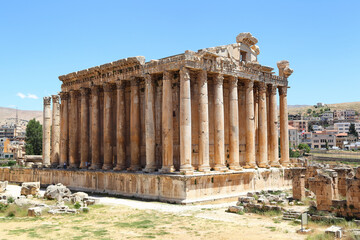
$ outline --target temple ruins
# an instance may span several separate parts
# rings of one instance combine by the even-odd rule
[[[52,96],[53,106],[51,111],[51,97],[44,97],[44,121],[43,166],[48,168],[23,170],[35,172],[30,180],[46,183],[60,182],[72,188],[177,202],[186,202],[232,196],[243,190],[290,187],[291,183],[288,167],[290,163],[288,130],[287,101],[288,78],[293,72],[288,61],[277,62],[279,76],[275,75],[272,68],[258,63],[259,47],[255,44],[259,41],[249,33],[241,33],[236,38],[236,43],[193,51],[146,62],[144,56],[131,57],[58,77],[62,83],[60,95],[61,103],[56,95]],[[277,94],[279,94],[279,123],[277,109]],[[22,173],[23,178],[27,178],[27,173]],[[280,154],[278,140],[280,136]]]

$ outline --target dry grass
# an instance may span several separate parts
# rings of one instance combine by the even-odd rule
[[[358,112],[360,112],[360,102],[349,102],[347,103],[328,104],[327,105],[328,108],[329,106],[331,110],[341,110],[352,109]],[[288,109],[289,113],[289,114],[306,113],[307,109],[309,109],[309,108],[316,111],[317,109],[312,106],[302,106],[300,107],[296,107],[290,108]]]

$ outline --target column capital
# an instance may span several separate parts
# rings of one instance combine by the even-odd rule
[[[259,93],[263,93],[266,92],[266,84],[264,82],[260,82],[258,86]]]
[[[116,81],[116,88],[119,89],[125,89],[125,81],[121,80],[120,81]]]
[[[47,97],[43,97],[44,106],[45,105],[50,105],[51,103],[51,97],[45,96]]]
[[[201,70],[198,74],[199,82],[202,83],[202,84],[207,82],[207,71],[205,70]]]
[[[222,85],[223,83],[224,78],[223,74],[217,74],[214,80],[215,85],[216,84],[218,84]]]
[[[277,87],[274,85],[268,85],[268,88],[269,94],[274,95],[278,94],[277,93],[276,89],[277,91]]]
[[[146,74],[144,74],[145,84],[148,85],[152,84],[152,78],[150,74],[148,73]]]
[[[253,89],[254,87],[254,81],[249,80],[245,80],[247,81],[244,81],[245,87],[247,89]]]
[[[164,71],[163,74],[163,81],[171,81],[172,77],[172,73],[169,71]]]
[[[230,79],[229,84],[231,85],[229,86],[233,88],[238,86],[238,78],[233,76],[231,76]]]
[[[98,85],[92,85],[91,88],[91,93],[94,95],[98,95],[100,91],[100,86]]]
[[[132,77],[131,77],[130,81],[130,85],[133,86],[138,86],[140,81],[138,77],[134,76]]]
[[[79,96],[79,91],[77,90],[71,90],[69,91],[70,95],[71,98],[75,98]]]
[[[115,89],[115,85],[111,83],[106,82],[106,83],[103,84],[104,93],[105,92],[111,92]]]
[[[59,103],[59,95],[52,95],[52,99],[53,103]]]
[[[279,95],[286,96],[287,96],[287,87],[285,86],[281,87],[278,88],[279,92]]]
[[[69,98],[69,93],[67,92],[61,92],[59,93],[61,100],[68,100]]]
[[[81,96],[82,96],[86,97],[90,95],[90,89],[88,88],[82,87],[81,86],[80,91]]]
[[[180,70],[180,78],[185,81],[190,80],[190,73],[189,69],[185,67],[181,67]]]

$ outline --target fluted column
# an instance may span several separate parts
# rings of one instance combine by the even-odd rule
[[[201,70],[199,74],[199,108],[198,112],[199,120],[199,164],[198,171],[210,171],[209,158],[209,125],[208,102],[208,87],[207,74],[206,70]]]
[[[70,156],[69,167],[72,168],[78,168],[79,166],[79,159],[78,138],[79,129],[78,122],[78,98],[79,92],[75,90],[70,90],[70,106],[71,112],[69,124],[69,137]]]
[[[125,113],[126,115],[125,108],[125,85],[124,81],[116,82],[117,88],[117,124],[116,133],[117,159],[117,163],[115,168],[113,169],[117,171],[126,169],[126,148],[125,143],[126,139],[125,138],[126,124]]]
[[[254,120],[255,138],[255,159],[256,165],[259,165],[259,130],[258,126],[259,116],[259,100],[258,85],[254,85],[253,91],[254,93]]]
[[[44,167],[50,167],[51,161],[50,163],[50,158],[51,138],[50,134],[51,130],[51,97],[44,97],[43,100],[44,107],[43,114],[43,149],[42,154],[43,156],[42,163]]]
[[[281,156],[280,163],[281,165],[286,167],[290,164],[289,153],[289,143],[288,124],[288,120],[287,99],[287,86],[282,86],[284,87],[279,87],[280,103],[280,142]]]
[[[89,99],[90,89],[86,88],[82,88],[80,89],[81,99],[81,114],[80,118],[81,126],[80,125],[81,131],[81,136],[80,153],[81,151],[80,160],[80,168],[84,169],[88,167],[89,159],[89,147],[90,143],[89,134]]]
[[[52,134],[51,141],[51,166],[56,168],[59,164],[60,154],[60,112],[59,95],[52,95],[53,108],[52,111],[52,129],[51,136]]]
[[[249,80],[245,82],[245,87],[246,109],[246,164],[243,168],[254,168],[256,167],[255,158],[255,133],[254,112],[254,98],[253,85],[254,85],[253,81]]]
[[[151,75],[149,74],[145,74],[145,85],[146,83],[145,90],[145,127],[146,149],[146,165],[143,171],[146,172],[151,172],[155,171],[156,167],[155,156],[156,147],[155,142],[156,138],[155,133],[155,110],[154,91],[154,87]]]
[[[165,173],[174,171],[173,160],[173,120],[172,113],[173,109],[172,104],[172,85],[171,87],[172,74],[166,70],[163,74],[162,93],[162,167],[160,171],[161,172]]]
[[[191,174],[193,169],[191,161],[192,154],[191,131],[191,100],[190,77],[190,73],[188,68],[182,67],[180,70],[180,171],[186,174]]]
[[[259,90],[259,104],[258,109],[259,113],[258,124],[258,134],[259,158],[259,162],[258,166],[261,168],[265,168],[268,167],[268,155],[267,150],[268,152],[267,146],[268,148],[267,137],[267,116],[266,105],[267,107],[266,100],[266,86],[264,83],[260,83]]]
[[[91,87],[91,151],[91,158],[92,160],[90,169],[97,169],[101,168],[100,157],[100,109],[99,92],[100,90],[98,85],[95,85]]]
[[[103,138],[104,144],[104,162],[102,168],[104,170],[108,170],[113,168],[113,164],[112,160],[113,160],[112,139],[112,135],[113,129],[114,131],[112,124],[112,100],[111,96],[114,89],[114,85],[109,83],[104,83],[103,87],[104,91],[104,110],[103,114],[104,120],[104,140]]]
[[[269,158],[269,163],[271,167],[278,167],[280,166],[279,162],[278,145],[278,132],[277,111],[276,90],[276,86],[272,85],[269,85],[268,92],[269,90],[269,119],[270,127],[269,125],[270,131],[270,148],[269,150],[268,148],[270,160]]]
[[[223,78],[224,78],[222,74],[219,74],[215,77],[214,82],[214,127],[215,125],[214,134],[215,139],[214,143],[215,163],[214,170],[219,171],[224,171],[228,170],[225,164],[225,152],[224,121],[224,114],[223,91]]]
[[[60,162],[58,167],[61,168],[65,165],[67,165],[69,152],[69,131],[68,106],[69,95],[68,92],[62,92],[60,93],[61,103],[60,114],[61,118],[60,125]]]
[[[229,111],[230,129],[230,139],[229,168],[233,170],[240,170],[239,155],[239,130],[238,107],[238,89],[237,91],[238,80],[235,76],[230,78],[229,87],[229,103],[230,107]]]
[[[240,153],[239,155],[241,166],[245,165],[246,160],[246,102],[245,91],[245,87],[243,82],[242,81],[239,85],[238,89],[239,95],[238,93],[239,105],[239,149]]]
[[[140,109],[139,86],[139,81],[136,77],[131,80],[131,91],[130,118],[130,149],[131,161],[130,168],[127,170],[134,171],[138,171],[140,168],[140,113]]]

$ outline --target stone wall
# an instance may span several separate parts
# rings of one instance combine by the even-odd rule
[[[100,193],[123,196],[186,204],[187,203],[233,197],[237,196],[244,192],[265,190],[270,189],[279,189],[290,188],[291,184],[291,173],[289,169],[263,169],[257,170],[251,169],[242,171],[225,173],[192,175],[160,174],[154,173],[150,174],[140,173],[99,171],[73,170],[47,169],[22,169],[0,168],[0,181],[19,182],[34,182],[39,181],[44,186],[57,183],[61,183],[73,190]]]

